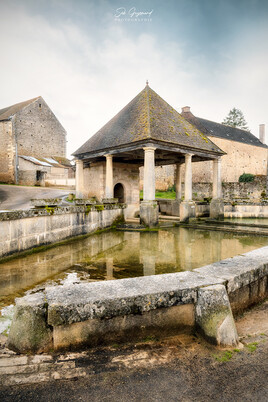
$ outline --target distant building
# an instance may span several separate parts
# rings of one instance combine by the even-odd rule
[[[190,111],[190,107],[187,106],[182,108],[181,115],[187,120],[201,131],[226,153],[222,158],[222,181],[227,182],[237,182],[241,174],[246,173],[251,173],[255,175],[267,175],[267,145],[264,144],[264,125],[260,125],[260,140],[248,131],[228,126],[215,122],[194,116]],[[210,162],[202,162],[193,167],[193,181],[198,182],[212,182],[212,166]]]
[[[41,96],[33,99],[10,106],[0,110],[0,182],[33,185],[45,185],[45,179],[58,178],[67,178],[73,175],[73,171],[70,163],[66,157],[66,131]]]
[[[264,144],[265,132],[264,124],[260,125],[259,139],[248,131],[235,128],[201,118],[197,117],[190,112],[190,106],[182,107],[181,116],[202,132],[221,149],[226,153],[222,158],[221,169],[222,182],[238,182],[239,177],[244,173],[249,173],[260,176],[267,176],[267,155],[268,147]],[[156,188],[160,190],[165,190],[174,184],[176,169],[175,165],[170,165],[156,168]],[[193,183],[212,183],[213,175],[212,161],[203,161],[194,164],[192,169],[193,175]],[[143,172],[141,171],[141,188],[143,181]]]

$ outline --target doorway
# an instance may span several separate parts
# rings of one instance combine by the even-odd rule
[[[124,203],[125,201],[124,187],[123,186],[121,183],[117,183],[114,187],[114,197],[117,198],[118,198],[118,202],[120,203]]]

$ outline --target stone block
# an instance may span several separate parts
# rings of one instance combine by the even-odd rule
[[[45,295],[41,292],[36,294],[30,295],[17,300],[14,314],[7,343],[10,349],[20,353],[34,352],[38,353],[48,351],[52,346],[52,333],[46,321],[47,313],[47,305],[45,301]]]
[[[196,214],[196,205],[194,201],[184,201],[180,203],[180,221],[184,222],[188,222],[190,218],[195,218]]]
[[[224,219],[224,203],[222,199],[212,199],[211,203],[210,204],[210,218],[215,219],[221,220]]]
[[[159,210],[159,208],[156,201],[142,201],[140,205],[140,223],[145,225],[147,227],[154,227],[158,226]]]
[[[93,319],[69,325],[61,325],[53,328],[53,332],[54,350],[73,348],[77,348],[83,346],[94,346],[102,344],[111,344],[117,342],[123,342],[132,340],[140,340],[153,334],[158,337],[163,337],[184,332],[192,333],[194,329],[194,308],[193,304],[188,304],[153,310],[136,315],[119,316],[108,320],[98,319]]]
[[[221,346],[234,346],[238,345],[239,340],[233,317],[227,292],[225,286],[220,284],[205,287],[198,289],[195,313],[196,311],[196,328],[211,343]]]

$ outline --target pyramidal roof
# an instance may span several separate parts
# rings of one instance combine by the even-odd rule
[[[10,118],[25,107],[32,103],[39,98],[40,98],[40,96],[23,102],[18,103],[2,109],[0,109],[0,121],[8,120]]]
[[[194,149],[221,154],[225,153],[206,137],[207,136],[184,118],[172,107],[147,85],[144,89],[115,116],[72,155],[76,156],[93,153],[100,151],[116,149],[126,145],[144,143],[149,141],[154,143],[180,146],[189,149]]]

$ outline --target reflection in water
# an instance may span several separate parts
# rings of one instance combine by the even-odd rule
[[[14,303],[14,298],[22,296],[27,292],[34,292],[42,289],[46,286],[58,284],[65,285],[86,281],[110,280],[147,275],[159,274],[189,270],[264,246],[268,244],[268,238],[257,236],[248,236],[229,233],[178,228],[174,228],[153,232],[107,232],[93,235],[85,239],[74,241],[69,244],[56,247],[49,250],[13,260],[0,264],[0,308]]]

